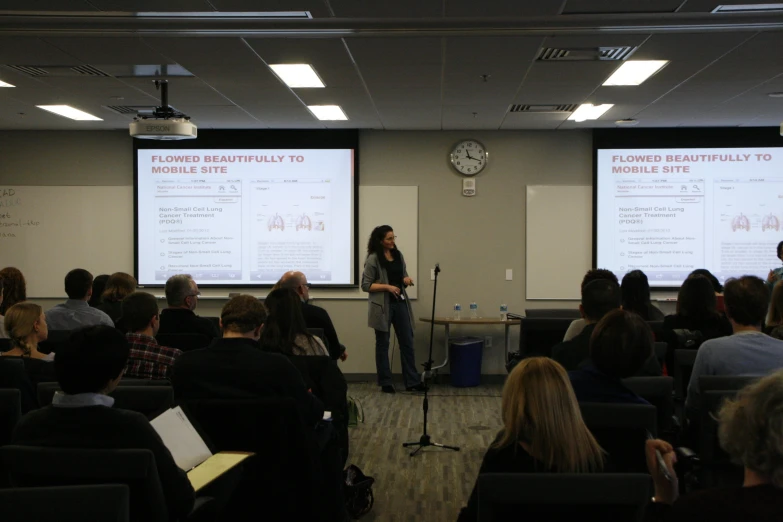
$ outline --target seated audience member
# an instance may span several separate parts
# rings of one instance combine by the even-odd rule
[[[120,320],[122,312],[122,299],[136,291],[137,285],[136,279],[127,273],[117,272],[111,275],[107,281],[106,285],[101,297],[101,304],[97,308],[105,312],[113,321],[116,327],[120,328]]]
[[[213,337],[220,337],[220,333],[215,325],[208,319],[197,316],[194,311],[197,307],[200,293],[197,284],[189,274],[179,274],[168,279],[165,286],[165,293],[168,307],[161,312],[159,334],[198,333]]]
[[[659,321],[663,320],[664,316],[663,312],[652,304],[650,297],[650,288],[647,276],[640,270],[633,270],[625,275],[622,280],[621,287],[621,305],[624,310],[635,312],[645,321]]]
[[[206,348],[183,353],[175,362],[171,375],[175,396],[178,400],[218,399],[245,399],[255,397],[292,397],[297,401],[302,418],[307,426],[314,426],[322,419],[324,410],[322,403],[308,391],[299,372],[287,358],[281,355],[262,351],[258,343],[266,316],[264,305],[253,296],[241,295],[233,298],[222,308],[220,320],[223,336]]]
[[[582,281],[581,286],[582,292],[586,285],[595,280],[607,280],[612,281],[619,286],[619,281],[614,273],[605,269],[590,269],[585,275]],[[588,324],[584,318],[575,320],[569,325],[563,340],[564,341],[569,341],[578,335],[584,328]]]
[[[57,378],[62,391],[55,394],[51,405],[32,412],[23,417],[15,430],[12,443],[18,445],[92,449],[148,449],[153,453],[170,520],[184,519],[192,510],[194,503],[194,492],[185,472],[177,466],[171,454],[144,415],[136,412],[112,408],[114,400],[108,396],[116,387],[122,377],[129,350],[124,336],[112,327],[99,325],[86,328],[73,333],[68,344],[58,351],[55,363]]]
[[[177,357],[182,354],[182,350],[159,345],[154,337],[157,333],[160,323],[157,301],[153,295],[143,292],[135,292],[123,298],[121,311],[123,323],[128,329],[126,337],[130,347],[128,360],[125,370],[125,377],[148,379],[166,379],[170,377],[171,369]]]
[[[769,293],[764,281],[754,276],[744,276],[726,282],[724,290],[727,315],[733,329],[733,335],[710,340],[703,343],[699,349],[693,368],[688,388],[685,406],[690,418],[696,418],[700,404],[699,377],[703,375],[739,375],[762,376],[783,367],[783,341],[770,337],[761,331],[763,321],[767,311]]]
[[[0,339],[8,338],[4,328],[4,316],[0,313]],[[0,307],[2,307],[3,299],[3,281],[0,277]]]
[[[92,308],[98,308],[102,301],[102,295],[105,289],[108,280],[110,276],[106,274],[102,274],[94,277],[92,288],[92,295],[88,303]]]
[[[50,330],[74,330],[82,327],[101,324],[114,327],[114,323],[106,313],[95,308],[91,308],[88,303],[92,295],[93,276],[85,269],[73,269],[65,276],[65,291],[68,297],[65,303],[57,305],[46,312],[46,319]]]
[[[319,328],[324,331],[324,335],[329,344],[328,349],[332,358],[345,361],[347,357],[347,353],[344,346],[340,344],[336,331],[328,312],[324,309],[310,303],[309,290],[310,286],[305,275],[302,272],[292,271],[284,274],[276,286],[276,287],[290,289],[296,292],[301,302],[301,308],[307,328]]]
[[[638,374],[640,369],[650,360],[653,353],[653,333],[649,326],[637,313],[617,309],[610,312],[596,325],[590,340],[590,360],[577,370],[568,373],[578,402],[627,403],[649,403],[624,386],[621,380]]]
[[[695,269],[689,275],[689,277],[700,275],[706,277],[712,285],[716,296],[716,308],[718,312],[723,313],[725,309],[723,294],[723,286],[717,278],[708,269]]]
[[[779,339],[783,339],[783,281],[780,281],[774,286],[773,290],[766,322],[764,332],[771,336]]]
[[[579,406],[569,383],[568,377],[563,367],[553,360],[542,357],[532,357],[519,362],[509,375],[504,386],[502,400],[502,419],[504,427],[487,450],[478,473],[577,473],[602,471],[604,464],[604,452],[583,422]],[[466,506],[459,514],[458,522],[475,522],[478,518],[478,493],[475,485]]]
[[[672,348],[677,348],[676,341],[672,330],[683,329],[701,332],[704,340],[731,335],[731,325],[726,317],[716,310],[716,298],[713,285],[707,277],[700,275],[693,275],[684,281],[678,294],[676,313],[665,317],[663,325],[664,338]]]
[[[767,278],[767,284],[770,290],[770,292],[776,283],[783,280],[783,267],[777,267],[779,268],[771,269]],[[779,260],[783,261],[783,240],[777,246],[776,253]]]
[[[4,327],[10,338],[11,349],[2,353],[2,357],[10,357],[21,358],[31,382],[35,385],[40,382],[55,381],[55,371],[52,361],[52,355],[46,355],[38,351],[38,344],[48,338],[48,329],[45,315],[39,305],[28,302],[20,302],[8,309],[4,318]]]
[[[281,288],[271,292],[264,301],[267,312],[267,318],[260,337],[260,344],[265,350],[281,353],[285,355],[295,355],[330,356],[322,340],[308,332],[301,309],[299,297],[293,290]]]
[[[10,307],[19,302],[23,302],[27,299],[26,294],[26,282],[24,276],[17,268],[11,267],[7,267],[0,270],[0,277],[3,281],[3,300],[0,304],[0,316],[4,315]]]
[[[678,482],[673,465],[676,459],[671,445],[661,440],[648,441],[646,450],[648,466],[655,483],[655,495],[647,510],[647,521],[681,521],[730,522],[742,521],[769,522],[783,520],[783,423],[781,419],[781,406],[783,402],[783,372],[779,371],[743,389],[733,401],[726,401],[718,415],[720,444],[735,464],[744,467],[744,482],[742,487],[723,487],[700,490],[678,498]],[[656,449],[660,451],[673,481],[669,481],[661,472],[655,453]]]

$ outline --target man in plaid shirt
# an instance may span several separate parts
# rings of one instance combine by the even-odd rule
[[[135,292],[122,299],[122,322],[128,329],[126,337],[130,347],[130,352],[125,371],[125,377],[148,379],[165,379],[169,378],[172,365],[178,356],[182,354],[182,350],[159,345],[154,337],[158,331],[160,323],[159,311],[156,298],[151,294],[144,292]]]

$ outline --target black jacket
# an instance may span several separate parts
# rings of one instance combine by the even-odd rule
[[[783,490],[769,484],[751,487],[718,487],[696,491],[680,497],[672,506],[656,503],[649,503],[645,520],[650,521],[683,522],[687,521],[712,522],[734,522],[739,521],[768,522],[783,520]]]
[[[92,449],[150,449],[154,455],[159,477],[171,520],[185,519],[193,507],[195,494],[185,472],[178,468],[169,451],[144,415],[136,412],[102,406],[93,406],[74,408],[47,406],[24,416],[17,426],[12,439],[13,444],[31,446]]]
[[[332,359],[338,359],[345,350],[340,343],[335,329],[331,319],[327,311],[320,307],[307,303],[302,302],[302,311],[307,328],[318,328],[323,329],[328,345],[329,352]]]
[[[319,399],[309,393],[297,368],[283,355],[263,352],[254,340],[243,338],[218,338],[207,348],[186,352],[178,357],[172,369],[171,378],[175,396],[179,400],[220,399],[244,399],[262,397],[292,397],[297,401],[302,418],[307,426],[313,426],[323,418],[324,407]]]
[[[160,315],[160,327],[158,333],[163,334],[198,333],[206,335],[213,338],[220,337],[220,333],[216,325],[208,319],[197,316],[193,311],[187,309],[167,308],[162,311]]]

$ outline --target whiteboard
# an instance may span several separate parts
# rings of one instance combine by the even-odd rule
[[[592,268],[592,186],[545,186],[527,186],[526,225],[526,300],[579,300],[581,281],[586,271]]]
[[[0,265],[18,267],[26,277],[28,298],[65,297],[64,276],[72,268],[84,268],[95,275],[120,271],[133,273],[133,188],[128,186],[4,186],[0,188],[0,219]]]
[[[0,186],[0,267],[17,266],[26,276],[28,298],[65,297],[63,280],[66,273],[73,268],[84,268],[95,275],[119,271],[134,273],[133,186]],[[405,256],[409,274],[418,284],[418,186],[359,186],[358,247],[359,279],[365,256],[367,238],[374,227],[381,224],[390,224],[398,237],[398,246]],[[367,298],[359,288],[312,290],[315,298]],[[204,297],[228,295],[227,289],[212,288],[203,290]],[[417,298],[415,285],[408,292],[410,298]]]

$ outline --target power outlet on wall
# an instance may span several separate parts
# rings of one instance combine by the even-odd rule
[[[484,348],[491,348],[492,346],[492,336],[485,336],[484,339]]]

